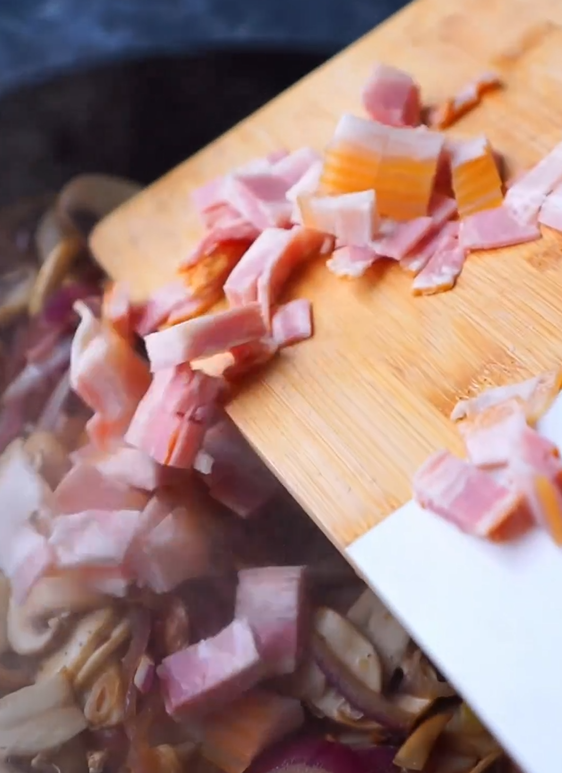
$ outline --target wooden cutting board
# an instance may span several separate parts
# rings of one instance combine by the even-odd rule
[[[530,557],[472,540],[409,504],[412,474],[428,455],[442,446],[461,451],[456,430],[448,418],[456,401],[489,386],[522,380],[562,361],[562,238],[546,228],[541,242],[470,256],[455,291],[423,299],[411,296],[411,279],[395,265],[377,266],[361,280],[347,281],[336,278],[321,263],[309,267],[287,294],[312,299],[316,331],[313,339],[288,350],[242,388],[228,409],[240,429],[304,508],[398,614],[530,773],[562,771],[562,750],[548,721],[550,708],[558,716],[562,677],[557,655],[562,649],[562,616],[558,611],[558,588],[562,588],[562,557],[542,535],[529,543]],[[93,254],[114,278],[129,281],[139,298],[171,279],[177,262],[187,254],[202,233],[189,201],[190,190],[244,162],[280,147],[325,146],[344,110],[362,115],[359,93],[376,59],[415,73],[427,102],[437,102],[452,94],[484,70],[495,69],[505,78],[505,90],[486,96],[482,105],[453,128],[452,134],[472,136],[483,131],[506,157],[511,171],[533,164],[562,138],[562,1],[550,0],[418,0],[99,223],[92,237]],[[537,662],[547,680],[537,685]],[[541,615],[533,601],[541,597]]]

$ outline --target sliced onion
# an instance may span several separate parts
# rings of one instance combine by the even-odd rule
[[[394,761],[397,766],[416,771],[423,771],[436,742],[451,718],[452,712],[448,711],[430,717],[420,724],[400,748]]]
[[[308,738],[286,743],[281,743],[269,750],[258,758],[248,770],[248,773],[281,773],[285,771],[289,773],[388,773],[383,770],[369,769],[360,757],[348,747],[322,738]]]
[[[74,701],[72,690],[68,681],[64,675],[58,674],[50,678],[10,694],[0,700],[0,750],[3,755],[34,755],[58,747],[78,734],[86,728],[86,720]]]
[[[130,614],[131,638],[128,649],[123,660],[123,670],[126,691],[125,700],[125,717],[130,718],[136,714],[137,690],[140,690],[135,683],[135,676],[140,663],[147,649],[151,632],[151,615],[148,609],[135,605]]]
[[[338,661],[343,663],[352,674],[363,682],[367,688],[375,692],[380,692],[382,688],[382,672],[380,660],[377,653],[371,643],[347,620],[337,612],[327,607],[320,607],[317,611],[314,618],[314,630],[315,638],[327,644],[330,650]]]
[[[356,627],[374,646],[381,659],[387,680],[391,678],[394,672],[401,664],[402,660],[406,653],[410,640],[410,635],[376,595],[368,588],[360,596],[347,613],[347,617]]]
[[[372,747],[361,749],[356,749],[355,752],[359,758],[363,761],[370,773],[399,773],[394,762],[396,751],[395,747],[387,746],[370,746]]]
[[[494,764],[504,756],[502,750],[498,750],[491,753],[481,760],[471,769],[470,773],[484,773],[490,769]]]
[[[319,609],[315,617],[311,644],[313,656],[331,684],[348,700],[351,705],[367,717],[374,720],[384,727],[397,732],[406,732],[412,723],[413,717],[377,691],[376,686],[380,686],[380,664],[372,645],[363,638],[349,622],[332,610]]]
[[[400,689],[413,696],[424,698],[435,699],[454,696],[456,691],[446,682],[439,680],[434,668],[420,649],[417,648],[402,660],[400,666],[403,673]]]
[[[141,694],[146,694],[150,692],[155,678],[155,663],[146,653],[142,655],[134,675],[133,681],[135,686]]]
[[[498,750],[498,744],[476,716],[466,704],[462,703],[455,711],[447,726],[443,735],[443,741],[447,748],[460,754],[482,758]]]

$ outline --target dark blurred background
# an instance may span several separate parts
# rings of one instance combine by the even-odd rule
[[[128,176],[147,183],[178,163],[405,4],[402,0],[0,0],[0,207],[20,197],[58,188],[67,178],[80,171],[101,171]]]

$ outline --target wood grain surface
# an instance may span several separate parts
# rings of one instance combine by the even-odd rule
[[[396,265],[377,265],[363,279],[348,281],[336,278],[320,263],[309,268],[292,286],[288,295],[308,297],[314,302],[315,337],[289,350],[244,386],[228,408],[237,425],[296,498],[340,549],[346,546],[410,498],[411,475],[428,454],[443,446],[460,451],[457,433],[447,417],[456,401],[485,387],[524,378],[560,362],[562,355],[562,239],[546,228],[541,242],[493,252],[471,254],[455,291],[438,296],[413,298],[410,279]],[[413,71],[428,102],[436,102],[450,95],[484,70],[495,69],[505,77],[505,89],[487,96],[481,106],[449,131],[461,137],[485,132],[495,147],[505,154],[512,171],[531,164],[562,139],[562,1],[556,0],[418,0],[139,195],[100,224],[91,238],[96,257],[114,278],[130,281],[139,297],[170,279],[175,267],[202,233],[189,200],[189,190],[245,161],[279,147],[325,146],[342,111],[362,113],[359,93],[376,59]]]

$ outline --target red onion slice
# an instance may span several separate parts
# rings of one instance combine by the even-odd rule
[[[358,755],[346,746],[320,738],[301,738],[290,743],[281,743],[273,747],[255,761],[249,769],[248,773],[305,773],[388,773],[383,769],[369,768]]]
[[[367,717],[374,720],[390,730],[403,733],[408,730],[414,719],[412,715],[395,705],[379,692],[381,681],[380,663],[372,645],[344,618],[334,611],[323,608],[317,612],[314,622],[314,629],[311,641],[312,651],[315,660],[330,682],[351,705]],[[377,682],[376,673],[377,663],[379,677]]]

